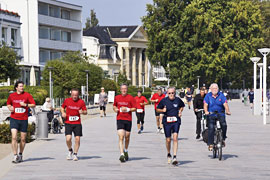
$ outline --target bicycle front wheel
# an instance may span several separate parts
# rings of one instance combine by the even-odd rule
[[[218,139],[218,143],[219,145],[217,150],[218,152],[218,158],[221,162],[222,158],[222,144],[223,140],[222,135],[222,131],[219,131]]]

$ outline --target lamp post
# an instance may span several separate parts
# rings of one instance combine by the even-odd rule
[[[142,82],[143,92],[144,94],[144,86],[145,78],[144,80],[145,74],[144,72],[141,73],[142,77]]]
[[[52,97],[53,93],[52,80],[52,70],[55,68],[52,67],[48,67],[49,71],[49,81],[50,93],[49,91],[50,95],[50,100],[53,102],[52,98],[54,97]]]
[[[197,76],[197,88],[199,93],[199,89],[200,87],[199,86],[200,76]]]
[[[167,72],[166,75],[168,84],[167,85],[169,89],[170,83],[170,78],[169,80],[170,76],[169,72]]]
[[[86,95],[87,99],[86,98],[87,102],[87,106],[89,101],[88,96],[88,76],[89,70],[84,70],[86,73],[86,89],[87,87],[86,91]]]
[[[259,63],[257,64],[260,69],[260,86],[259,84],[260,88],[259,92],[260,102],[260,109],[262,113],[262,96],[261,98],[262,94],[262,85],[263,85],[262,81],[263,77],[262,79],[263,75],[262,77],[263,73],[263,63]]]
[[[253,76],[254,84],[253,82],[254,88],[253,87],[254,91],[254,101],[253,114],[255,115],[259,115],[261,114],[260,99],[261,99],[258,91],[257,90],[257,62],[262,58],[258,57],[251,57],[250,59],[254,64],[254,78]]]
[[[266,116],[266,101],[267,97],[266,96],[267,86],[266,82],[267,76],[267,57],[265,57],[269,54],[270,50],[269,48],[261,48],[263,49],[258,49],[258,50],[263,56],[263,123],[265,124],[267,123]]]
[[[118,78],[119,72],[115,72],[114,75],[116,83],[118,82]]]

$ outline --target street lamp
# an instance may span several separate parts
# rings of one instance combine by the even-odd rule
[[[269,54],[270,50],[269,48],[261,48],[263,49],[258,49],[258,50],[263,56],[263,123],[265,124],[267,123],[266,118],[266,101],[267,97],[266,96],[267,86],[266,82],[267,76],[267,57],[265,57]]]
[[[142,77],[142,82],[143,92],[144,94],[144,83],[145,79],[144,81],[145,73],[143,72],[141,73]]]
[[[199,93],[199,86],[200,76],[197,76],[197,87]]]
[[[168,85],[167,85],[169,89],[170,83],[170,79],[169,79],[170,77],[170,73],[168,71],[166,74]]]
[[[116,83],[118,82],[118,78],[119,72],[115,72],[114,75]]]
[[[54,106],[53,97],[53,93],[52,80],[52,70],[55,68],[51,67],[48,67],[49,71],[49,79],[50,93],[50,99]]]
[[[263,70],[262,72],[263,68],[262,70],[263,66],[263,63],[259,63],[257,64],[260,69],[260,89],[259,93],[260,103],[260,110],[262,111],[261,107],[262,109],[262,96],[261,98],[262,94],[262,78]]]
[[[259,107],[260,105],[260,96],[257,90],[257,62],[262,58],[258,57],[251,57],[250,59],[254,64],[254,78],[253,76],[254,84],[253,82],[254,88],[254,99],[253,114],[256,115],[260,115],[261,113],[261,107]]]
[[[87,106],[88,105],[89,99],[88,98],[88,76],[89,70],[84,70],[85,73],[86,71],[86,89],[87,87],[86,91],[87,91],[86,93],[87,99],[86,98],[87,102]]]
[[[262,58],[258,57],[251,57],[250,59],[254,64],[254,79],[253,77],[254,83],[254,90],[258,89],[257,88],[257,83],[256,85],[257,81],[257,76],[256,78],[257,74],[257,62]]]

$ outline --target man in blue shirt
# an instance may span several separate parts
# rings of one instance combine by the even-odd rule
[[[204,99],[204,110],[206,115],[209,115],[208,124],[208,140],[209,150],[212,151],[213,149],[214,137],[215,129],[214,129],[216,121],[217,115],[212,113],[218,112],[216,113],[222,113],[219,117],[220,123],[222,129],[223,137],[223,145],[225,148],[225,143],[227,128],[224,111],[227,115],[231,115],[227,101],[227,100],[223,93],[219,91],[218,85],[216,83],[212,83],[210,87],[211,92],[206,95]]]
[[[168,96],[161,100],[157,107],[157,112],[161,113],[165,113],[164,114],[162,121],[164,128],[166,139],[166,143],[168,163],[172,163],[174,165],[178,165],[178,161],[176,159],[177,152],[178,146],[178,135],[181,123],[181,118],[184,107],[185,106],[182,100],[178,97],[176,97],[176,93],[175,88],[171,87],[172,88],[169,88],[167,92]],[[171,156],[170,152],[171,146],[171,135],[173,134],[173,159],[171,162]]]

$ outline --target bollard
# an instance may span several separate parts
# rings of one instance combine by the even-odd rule
[[[37,116],[37,139],[43,139],[48,138],[48,121],[47,112],[39,112]]]

